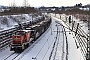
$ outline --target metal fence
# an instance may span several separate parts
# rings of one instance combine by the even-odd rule
[[[12,36],[12,33],[18,30],[15,28],[10,28],[12,29],[1,31],[0,34],[0,50],[4,48],[10,44],[11,42],[12,37],[11,39]]]
[[[74,37],[75,36],[77,40],[76,45],[78,42],[80,50],[84,59],[85,60],[86,60],[87,54],[87,47],[88,49],[87,44],[89,37],[88,39],[88,34],[83,31],[80,24],[74,21],[70,21],[72,22],[70,23],[67,21],[63,21],[66,23],[70,30],[74,32],[75,33]]]
[[[78,23],[72,20],[74,19],[72,18],[70,23],[69,20],[67,16],[66,15],[62,15],[64,16],[57,14],[59,15],[52,15],[60,19],[67,25],[69,30],[72,32],[74,32],[74,35],[76,39],[75,41],[76,45],[78,44],[77,48],[80,48],[80,50],[82,54],[84,60],[89,60],[90,59],[89,54],[90,56],[89,52],[90,54],[89,49],[89,37],[88,33],[87,33],[83,30],[81,25]],[[77,41],[76,42],[76,40],[77,40]]]

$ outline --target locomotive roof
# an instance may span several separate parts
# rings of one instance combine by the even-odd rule
[[[28,26],[32,28],[38,26],[39,26],[41,25],[36,24],[38,25]]]
[[[29,32],[33,30],[31,30],[19,30],[17,31]]]

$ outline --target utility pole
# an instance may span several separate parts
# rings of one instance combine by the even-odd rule
[[[52,34],[52,23],[51,12],[51,7],[52,5],[50,3],[50,14],[51,26],[51,36]]]
[[[29,0],[23,0],[23,2],[25,13],[26,13],[27,6],[29,6],[28,1]]]
[[[28,5],[28,0],[24,0],[23,3],[24,7],[28,6],[29,4]]]

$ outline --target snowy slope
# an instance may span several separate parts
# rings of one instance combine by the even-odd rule
[[[26,23],[31,21],[35,22],[34,21],[38,20],[38,18],[43,17],[37,14],[20,14],[22,15],[18,14],[20,15],[8,15],[0,16],[0,31],[9,29],[15,27],[15,25],[18,25],[18,23]]]

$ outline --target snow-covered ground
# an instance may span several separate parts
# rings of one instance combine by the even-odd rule
[[[77,47],[75,43],[75,39],[73,37],[75,36],[73,36],[71,31],[70,33],[72,34],[69,34],[68,30],[69,31],[67,28],[64,30],[68,31],[66,32],[68,43],[68,47],[69,51],[67,52],[69,52],[68,56],[68,60],[84,60],[80,51],[80,49],[77,49]],[[64,22],[61,22],[63,21],[57,18],[54,18],[59,21],[66,27],[67,27]]]
[[[88,22],[83,21],[80,19],[78,18],[77,20],[73,15],[73,21],[74,21],[80,24],[81,26],[81,27],[86,34],[88,34],[89,30],[88,29]],[[86,20],[88,21],[88,17]]]
[[[88,28],[88,21],[87,23],[88,19],[89,16],[85,15],[85,16],[83,14],[81,17],[80,16],[77,20],[75,16],[71,15],[60,14],[56,14],[57,15],[53,14],[50,14],[53,16],[55,16],[60,19],[60,15],[61,15],[61,18],[63,21],[66,21],[66,23],[68,23],[68,17],[71,16],[72,21],[76,21],[74,22],[79,23],[83,31],[84,31],[87,35],[89,31]],[[86,18],[82,18],[82,16],[83,16]],[[66,16],[67,18],[67,22],[66,20]],[[78,13],[77,15],[79,15]],[[80,19],[81,18],[83,19]],[[83,21],[84,20],[86,21]]]
[[[57,39],[57,44],[56,44],[58,48],[56,49],[58,50],[56,50],[55,49],[53,53],[54,55],[53,57],[52,55],[51,60],[53,60],[53,59],[56,60],[63,60],[61,59],[65,60],[66,56],[66,42],[65,44],[66,41],[64,41],[64,54],[63,52],[63,33],[62,32],[58,32],[61,34],[59,35],[57,35],[57,31],[56,33],[57,29],[56,24],[58,24],[54,21],[57,21],[61,23],[65,26],[68,27],[62,22],[63,21],[57,18],[53,17],[52,18],[52,23],[48,30],[39,38],[38,37],[37,41],[28,48],[18,56],[15,60],[49,60],[49,57],[51,52],[53,48],[52,48],[57,36],[58,36],[58,41]],[[77,49],[76,44],[75,46],[75,41],[72,34],[69,34],[69,32],[66,32],[68,43],[68,60],[84,60],[80,52],[80,49]],[[14,52],[9,51],[9,47],[2,52],[0,52],[0,60],[2,59],[3,60],[6,56],[11,54],[12,53]],[[63,31],[62,30],[62,26],[60,26],[58,27],[59,31]],[[69,30],[65,28],[66,31],[70,31]],[[56,54],[55,52],[55,51],[56,51]],[[64,39],[65,40],[65,37]],[[62,55],[63,54],[65,55]],[[54,57],[55,56],[55,59]]]
[[[89,29],[88,31],[88,26],[87,28],[88,23],[83,22],[82,24],[82,21],[80,19],[76,19],[74,16],[70,15],[69,15],[70,16],[72,17],[75,22],[80,24],[80,25],[82,32],[88,35]],[[53,16],[59,19],[60,19],[60,15],[61,16],[61,20],[64,21],[68,26],[67,22],[68,24],[68,19],[66,22],[66,17],[67,17],[69,16],[67,15],[63,14],[58,14],[54,15],[56,14],[50,14]],[[86,53],[82,54],[84,53],[81,54],[85,56],[84,57],[83,59],[87,58],[86,57]],[[82,47],[78,49],[82,50],[81,49]],[[78,41],[76,38],[75,41],[77,40]],[[86,47],[85,50],[87,50]],[[74,24],[76,25],[78,24]],[[87,46],[86,44],[85,46]],[[77,46],[77,43],[76,44]],[[81,44],[82,44],[82,43],[81,42]],[[79,47],[79,44],[78,45]]]

